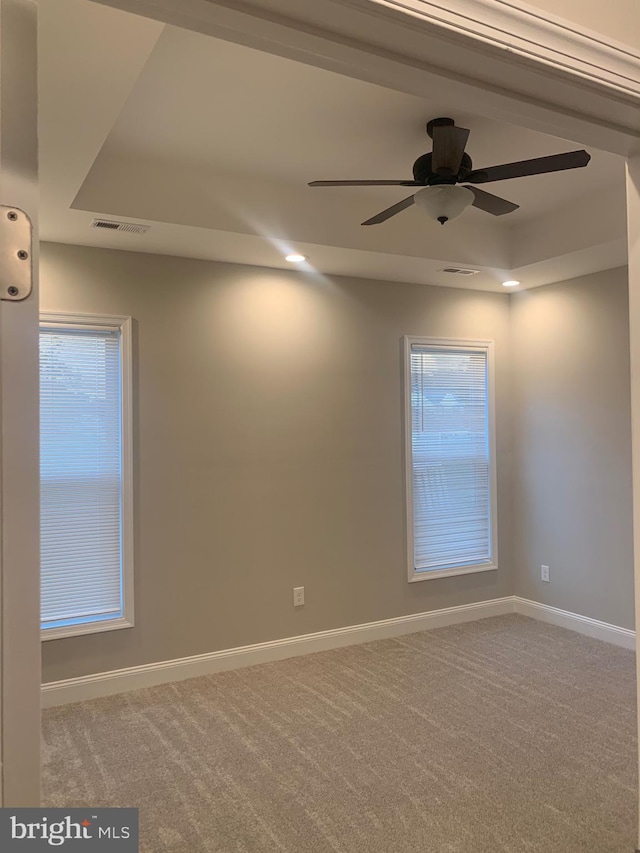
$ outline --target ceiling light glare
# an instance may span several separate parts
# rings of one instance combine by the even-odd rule
[[[285,256],[285,261],[292,263],[299,263],[303,262],[307,260],[307,256],[301,254],[293,253]]]
[[[502,283],[504,287],[514,287],[519,285],[521,281],[514,280],[510,280]]]

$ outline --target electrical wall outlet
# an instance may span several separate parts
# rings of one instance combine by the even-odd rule
[[[541,580],[544,582],[550,582],[550,569],[548,565],[540,565],[541,573]]]
[[[304,587],[297,587],[293,589],[293,599],[294,607],[296,607],[304,605]]]

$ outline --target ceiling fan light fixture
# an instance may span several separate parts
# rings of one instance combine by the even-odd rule
[[[463,186],[448,184],[443,184],[426,187],[415,192],[414,203],[431,218],[438,221],[443,225],[448,221],[459,216],[474,202],[475,196],[471,190]]]

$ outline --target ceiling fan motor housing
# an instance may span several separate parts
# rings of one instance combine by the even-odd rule
[[[433,141],[433,150],[420,156],[413,165],[413,180],[347,180],[313,181],[309,186],[401,186],[420,187],[416,193],[396,203],[363,222],[365,226],[378,224],[385,221],[415,204],[423,208],[431,217],[444,224],[471,205],[497,217],[518,210],[518,205],[476,187],[475,184],[504,180],[579,168],[587,165],[590,159],[588,152],[581,150],[497,165],[480,170],[473,170],[472,160],[465,150],[470,131],[456,125],[453,119],[444,117],[429,120],[426,127],[427,134]],[[462,182],[473,186],[459,186]]]
[[[414,180],[426,185],[451,184],[466,180],[468,175],[472,172],[472,161],[469,155],[465,153],[462,158],[462,163],[457,175],[445,176],[432,172],[432,153],[430,152],[420,156],[413,165],[413,170]]]

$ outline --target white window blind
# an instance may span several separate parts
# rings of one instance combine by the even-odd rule
[[[492,567],[492,461],[490,457],[488,359],[488,349],[424,344],[413,342],[409,351],[410,387],[410,441],[412,494],[413,572],[426,573],[485,566]]]
[[[123,617],[122,508],[122,406],[120,329],[45,327],[40,330],[41,432],[41,535],[42,629],[61,628]]]

